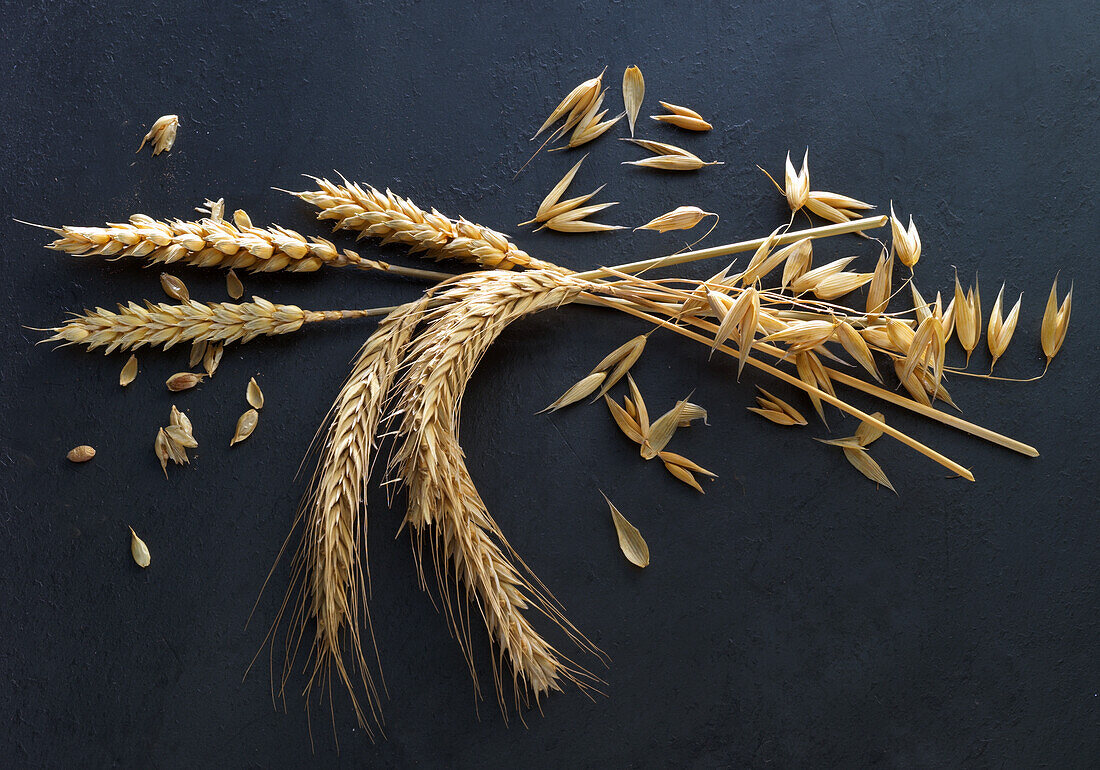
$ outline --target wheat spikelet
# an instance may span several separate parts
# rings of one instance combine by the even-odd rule
[[[527,314],[570,302],[588,285],[553,271],[497,272],[463,276],[437,298],[443,305],[425,315],[429,326],[413,341],[406,357],[407,372],[393,399],[400,406],[399,443],[391,463],[390,478],[401,481],[409,491],[406,521],[422,541],[429,526],[436,574],[445,609],[474,674],[468,632],[469,617],[453,607],[450,584],[462,583],[475,600],[491,637],[511,666],[517,703],[529,691],[537,698],[550,690],[559,690],[562,678],[576,682],[584,675],[536,632],[523,610],[531,607],[553,619],[580,646],[592,649],[565,619],[553,599],[531,574],[529,578],[512,563],[519,560],[485,507],[469,475],[458,440],[458,414],[465,387],[482,355],[508,324]],[[500,669],[494,656],[494,678],[501,707],[505,708]],[[424,566],[420,565],[421,582],[425,583]]]
[[[317,186],[316,190],[290,193],[321,210],[316,217],[321,220],[335,220],[335,230],[345,229],[357,231],[360,237],[370,236],[381,239],[382,243],[399,243],[409,246],[414,253],[423,252],[438,260],[451,259],[478,264],[485,267],[509,270],[515,267],[561,271],[557,266],[533,258],[510,242],[507,236],[463,219],[453,220],[434,210],[426,212],[412,202],[389,191],[383,193],[372,187],[349,182],[338,184],[311,176]]]
[[[331,687],[333,671],[349,692],[360,725],[369,730],[365,712],[357,696],[353,680],[356,670],[365,689],[372,718],[380,726],[381,716],[377,687],[366,663],[360,631],[362,618],[370,619],[366,606],[366,537],[365,491],[371,468],[375,438],[387,395],[397,374],[402,354],[427,303],[427,298],[399,307],[383,319],[360,353],[330,412],[329,426],[321,449],[317,470],[296,522],[303,527],[302,540],[294,557],[291,586],[273,627],[278,627],[285,609],[294,601],[287,638],[287,659],[282,684],[285,688],[294,656],[310,619],[315,623],[307,662],[310,678],[306,688],[307,700],[313,686]]]
[[[132,215],[127,223],[109,223],[103,227],[64,226],[59,228],[46,227],[59,236],[48,248],[79,256],[101,255],[116,258],[141,258],[151,263],[168,264],[180,262],[194,266],[245,269],[255,272],[294,271],[311,273],[324,265],[339,266],[350,265],[371,270],[392,270],[386,263],[364,259],[351,250],[339,250],[331,241],[313,237],[305,237],[294,231],[277,226],[262,228],[253,226],[246,213],[237,210],[233,223],[212,218],[190,221],[174,220],[160,221],[143,214]]]
[[[85,345],[89,351],[104,346],[106,355],[115,351],[162,346],[166,350],[179,343],[232,342],[247,342],[258,336],[280,335],[297,331],[305,323],[373,315],[371,310],[324,311],[308,311],[293,305],[276,304],[254,296],[250,303],[203,303],[193,300],[182,304],[148,303],[144,306],[131,302],[114,312],[99,308],[74,316],[64,325],[43,330],[55,333],[42,341]]]

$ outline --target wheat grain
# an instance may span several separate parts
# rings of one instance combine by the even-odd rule
[[[160,281],[162,288],[168,296],[174,299],[186,302],[190,299],[189,292],[184,282],[177,277],[163,271],[160,275]]]
[[[80,445],[72,449],[67,453],[66,458],[73,463],[83,463],[93,459],[97,451],[89,445]]]
[[[226,279],[227,293],[231,299],[237,300],[243,297],[244,289],[242,284],[234,269],[230,268],[226,275]]]

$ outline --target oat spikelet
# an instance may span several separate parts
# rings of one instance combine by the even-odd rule
[[[981,333],[982,323],[980,297],[977,278],[973,287],[964,295],[956,274],[955,279],[954,310],[955,314],[955,329],[960,343],[967,352],[967,365],[973,351],[977,346]]]
[[[837,223],[843,223],[861,217],[860,211],[874,208],[874,206],[847,196],[830,192],[810,190],[807,148],[801,170],[796,173],[788,151],[785,163],[784,187],[780,188],[773,178],[772,183],[784,194],[792,212],[796,212],[804,208],[825,219]]]
[[[391,463],[390,478],[401,481],[409,493],[406,520],[417,542],[430,544],[444,609],[455,630],[477,684],[469,644],[470,612],[462,607],[476,606],[500,654],[494,656],[494,680],[500,705],[506,708],[499,661],[507,660],[511,666],[516,703],[560,688],[562,678],[579,682],[582,673],[535,631],[524,610],[534,608],[558,623],[581,647],[591,649],[562,615],[558,606],[513,552],[480,497],[469,474],[458,439],[458,415],[465,386],[485,351],[509,323],[527,314],[571,302],[586,285],[554,271],[492,272],[462,276],[437,297],[442,306],[426,314],[427,328],[413,341],[405,358],[406,373],[392,402],[400,406],[397,446]],[[462,584],[472,604],[454,600]],[[420,564],[421,583],[426,586],[426,569]]]
[[[1057,277],[1053,283],[1044,314],[1041,330],[1041,341],[1043,352],[1047,359],[1047,367],[1060,350],[1064,342],[1070,317],[1072,301],[1073,287],[1069,290],[1060,307],[1057,302]]]
[[[154,156],[171,149],[175,140],[179,124],[179,116],[170,114],[158,118],[144,137],[141,144],[136,152],[140,152],[147,142],[151,142]]]
[[[903,265],[912,270],[919,259],[921,254],[921,241],[911,215],[908,228],[904,227],[901,220],[895,215],[892,203],[890,209],[890,218],[892,230],[892,238],[894,251]]]
[[[577,86],[557,105],[543,124],[532,138],[532,140],[560,119],[565,118],[565,123],[554,132],[554,136],[562,134],[578,123],[583,115],[596,100],[601,92],[603,72],[599,76],[583,82]]]
[[[1005,287],[1003,283],[990,315],[987,333],[987,342],[992,358],[990,371],[1007,349],[1015,330],[1018,321],[1022,300],[1022,293],[1006,318],[1002,318],[1002,306]]]
[[[604,99],[605,93],[601,93],[597,99],[590,105],[576,125],[570,138],[565,147],[574,148],[592,141],[602,135],[620,120],[626,114],[624,112],[609,120],[602,120],[607,115],[608,110],[599,111]]]
[[[358,232],[360,237],[368,236],[380,239],[384,243],[399,243],[409,246],[414,253],[422,252],[435,259],[442,260],[452,259],[497,269],[529,268],[552,269],[560,272],[562,268],[533,258],[517,247],[503,234],[463,219],[453,220],[434,210],[426,212],[410,201],[388,191],[384,194],[372,187],[349,182],[338,184],[312,177],[317,186],[315,190],[290,193],[321,210],[316,217],[320,220],[333,220],[335,230],[345,229]]]
[[[296,331],[305,323],[361,317],[372,314],[370,310],[328,311],[308,311],[292,305],[278,305],[255,296],[250,303],[203,303],[193,300],[182,304],[148,303],[144,306],[131,302],[114,312],[99,308],[74,316],[63,325],[45,330],[55,333],[42,341],[85,345],[89,351],[103,346],[107,354],[119,350],[137,349],[143,346],[170,348],[179,343],[232,342],[248,342],[256,337],[284,334]]]
[[[661,106],[667,110],[667,114],[650,116],[653,120],[670,124],[683,129],[700,132],[711,130],[714,127],[697,112],[688,108],[660,101]]]
[[[695,206],[681,206],[671,211],[663,214],[634,229],[637,230],[644,229],[664,233],[674,230],[684,230],[693,228],[706,216],[718,216],[711,212],[707,212]]]

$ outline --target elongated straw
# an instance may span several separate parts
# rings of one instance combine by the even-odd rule
[[[629,263],[608,268],[600,268],[575,274],[575,277],[589,280],[611,276],[614,271],[631,274],[654,268],[682,264],[705,259],[756,250],[769,239],[765,237],[746,241],[718,246]],[[785,245],[806,238],[816,239],[877,228],[885,225],[888,221],[888,216],[882,215],[875,217],[857,219],[848,222],[788,232],[775,239],[775,246]]]

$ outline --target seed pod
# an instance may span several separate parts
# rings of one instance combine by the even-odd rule
[[[87,462],[95,456],[96,450],[92,447],[88,445],[82,445],[74,448],[69,451],[66,456],[69,461],[76,463],[80,463]]]
[[[192,388],[201,382],[205,375],[191,372],[179,372],[166,379],[166,385],[170,391],[177,392]]]
[[[148,548],[144,541],[138,537],[132,527],[130,527],[131,535],[131,552],[134,562],[140,567],[145,568],[149,566],[151,562],[151,556]]]
[[[163,271],[160,275],[160,282],[163,289],[168,296],[187,303],[190,299],[188,290],[183,281],[177,277]]]
[[[650,116],[656,121],[668,123],[687,130],[698,131],[708,131],[714,127],[704,119],[699,113],[688,108],[660,101],[661,106],[667,110],[668,114]]]
[[[237,423],[235,433],[230,443],[230,446],[245,440],[252,434],[258,422],[258,412],[253,408],[242,414]]]
[[[246,399],[251,406],[258,410],[264,407],[264,397],[262,392],[254,377],[249,381],[246,391]]]

